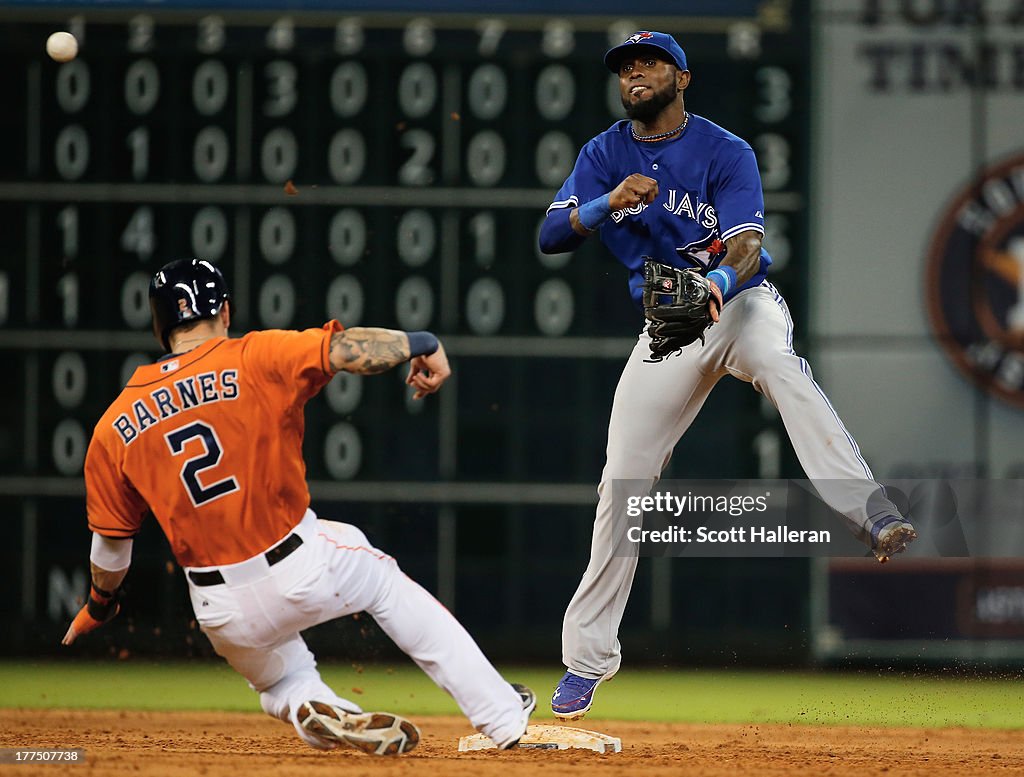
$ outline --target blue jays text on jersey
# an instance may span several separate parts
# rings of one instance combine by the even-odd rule
[[[702,117],[690,114],[688,125],[680,137],[655,143],[636,142],[631,136],[629,120],[621,120],[583,146],[573,170],[550,206],[540,236],[541,248],[555,252],[574,248],[583,240],[572,232],[567,219],[571,210],[609,192],[630,175],[639,173],[658,181],[659,193],[655,201],[616,211],[600,228],[600,239],[630,271],[629,282],[633,299],[640,304],[644,255],[678,267],[694,267],[704,274],[715,268],[725,255],[724,241],[747,230],[764,233],[764,204],[759,172],[753,151],[747,142]],[[761,283],[772,260],[768,253],[762,249],[759,270],[748,282],[730,292],[727,298]]]

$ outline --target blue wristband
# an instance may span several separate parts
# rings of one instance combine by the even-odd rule
[[[728,294],[737,284],[738,280],[736,272],[734,268],[727,266],[721,266],[710,272],[706,277],[710,280],[713,280],[720,289],[724,300]]]
[[[430,355],[437,351],[439,344],[438,338],[432,333],[428,331],[416,331],[407,333],[410,351],[410,359],[422,355]]]
[[[594,232],[611,214],[610,197],[610,193],[605,194],[578,207],[577,212],[577,216],[580,224],[589,231]]]

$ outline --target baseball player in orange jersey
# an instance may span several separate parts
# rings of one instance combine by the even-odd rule
[[[413,723],[392,713],[367,713],[325,685],[299,632],[325,621],[364,611],[442,688],[451,694],[474,726],[504,748],[513,747],[524,733],[536,700],[530,689],[505,682],[457,620],[425,590],[402,573],[394,559],[374,547],[356,526],[319,519],[311,510],[301,450],[305,404],[339,371],[374,375],[409,361],[408,381],[418,399],[437,391],[451,373],[444,350],[433,334],[372,328],[343,329],[336,321],[305,331],[261,330],[229,340],[230,296],[220,271],[203,260],[171,262],[154,275],[150,288],[154,333],[168,354],[154,364],[141,366],[96,426],[85,463],[88,522],[92,533],[90,596],[62,639],[65,646],[116,616],[119,607],[116,595],[130,565],[132,538],[151,509],[185,573],[197,622],[218,653],[250,682],[267,714],[292,723],[301,738],[318,749],[333,749],[344,743],[378,756],[407,752],[417,745],[420,733]]]

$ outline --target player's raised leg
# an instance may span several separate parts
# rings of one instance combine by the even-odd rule
[[[563,661],[567,669],[552,698],[553,714],[566,719],[580,718],[590,709],[597,684],[615,674],[621,661],[618,631],[627,602],[637,562],[637,556],[619,552],[627,525],[624,509],[627,488],[645,496],[660,476],[676,443],[695,417],[719,377],[701,374],[694,356],[686,352],[658,363],[650,363],[649,336],[642,334],[624,369],[615,392],[608,433],[607,458],[598,489],[599,497],[595,518],[589,564],[564,616],[562,633]]]
[[[792,347],[793,323],[785,301],[769,283],[738,295],[720,325],[727,330],[736,312],[744,319],[747,332],[742,348],[735,348],[727,358],[727,367],[733,375],[750,382],[777,407],[802,468],[826,503],[849,520],[853,531],[866,542],[882,562],[902,550],[917,536],[912,526],[899,512],[876,481],[856,442],[815,380],[808,362],[796,354]]]

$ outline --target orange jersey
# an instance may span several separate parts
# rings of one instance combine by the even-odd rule
[[[191,351],[137,369],[129,383],[96,425],[85,463],[89,529],[114,538],[134,536],[148,510],[152,511],[169,541],[178,563],[186,567],[219,566],[241,561],[261,553],[285,536],[301,519],[310,502],[302,451],[305,403],[323,388],[333,375],[329,360],[330,337],[343,328],[333,320],[322,328],[299,331],[271,330],[251,333],[239,339],[214,338]]]

